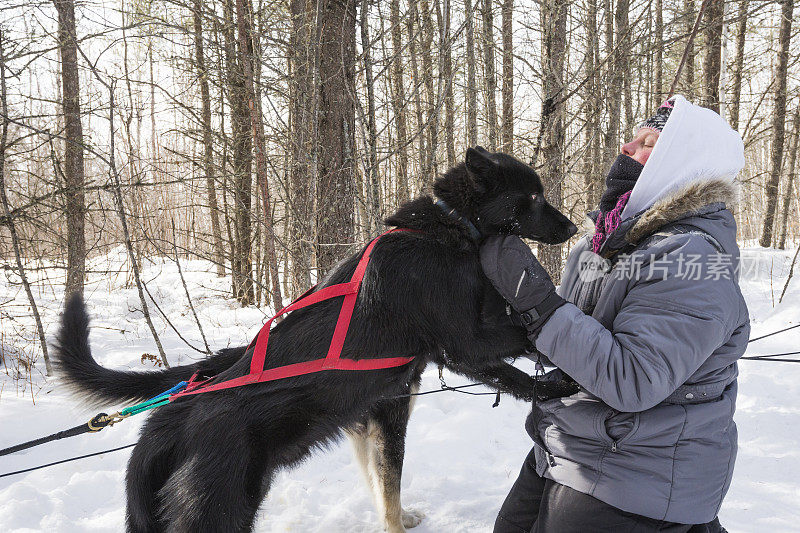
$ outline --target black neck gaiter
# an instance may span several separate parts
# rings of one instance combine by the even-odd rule
[[[613,209],[621,195],[631,190],[634,186],[643,169],[643,165],[630,157],[620,153],[612,165],[605,180],[606,188],[600,200],[599,207],[600,211],[605,213]]]

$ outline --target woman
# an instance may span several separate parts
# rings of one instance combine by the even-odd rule
[[[742,139],[719,115],[676,96],[663,104],[654,117],[643,123],[612,166],[595,220],[595,233],[580,241],[570,253],[558,293],[546,272],[523,242],[512,236],[487,239],[480,251],[485,274],[519,314],[537,351],[581,385],[578,394],[535,403],[525,425],[535,444],[500,512],[494,532],[584,533],[598,531],[721,531],[716,516],[730,484],[737,447],[736,425],[733,421],[736,393],[737,359],[744,353],[750,332],[747,308],[738,286],[738,252],[735,220],[728,209],[734,196],[733,180],[744,164]]]

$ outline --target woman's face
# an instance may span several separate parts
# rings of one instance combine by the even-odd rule
[[[649,157],[659,136],[657,131],[647,128],[640,128],[633,139],[629,142],[621,146],[621,153],[635,160],[644,165]]]

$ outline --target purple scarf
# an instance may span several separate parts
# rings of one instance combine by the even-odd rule
[[[595,233],[592,238],[592,251],[598,254],[602,245],[610,234],[616,230],[621,221],[621,214],[630,196],[632,191],[627,191],[619,197],[614,208],[607,212],[599,212],[595,228]]]

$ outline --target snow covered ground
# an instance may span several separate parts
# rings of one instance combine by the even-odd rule
[[[419,397],[410,424],[403,481],[403,505],[425,513],[425,519],[415,532],[490,532],[494,517],[531,444],[522,426],[528,407],[505,396],[498,408],[491,408],[493,397],[445,393]],[[741,445],[735,476],[720,517],[730,532],[800,532],[800,365],[774,362],[742,361],[737,415]],[[0,532],[114,532],[124,530],[124,471],[129,449],[0,480]],[[297,469],[281,473],[260,511],[257,532],[379,532],[378,519],[346,439],[329,451],[317,454]],[[142,353],[157,353],[140,311],[136,289],[125,288],[125,273],[114,276],[92,275],[86,293],[94,324],[91,336],[95,357],[107,367],[143,369]],[[57,380],[40,377],[42,365],[38,364],[31,384],[12,380],[14,369],[0,365],[0,448],[77,425],[97,412],[81,407],[60,388]],[[777,304],[791,259],[791,253],[749,248],[743,254],[755,266],[745,271],[742,284],[753,322],[753,337],[797,323],[800,317],[800,274],[793,279],[782,304]],[[182,263],[192,297],[212,349],[249,342],[266,316],[255,308],[243,309],[225,298],[228,278],[216,278],[207,262],[189,261]],[[0,473],[135,442],[141,418],[137,417],[95,435],[85,435],[0,458]],[[143,277],[157,303],[190,343],[203,346],[173,262],[146,263]],[[17,349],[31,354],[32,321],[13,322],[1,319],[3,350]],[[155,310],[150,309],[172,364],[200,356],[182,342]],[[6,314],[26,314],[27,299],[6,270],[0,281],[0,301]],[[800,341],[800,328],[752,344],[750,354],[797,351]],[[48,335],[54,334],[62,295],[47,287],[37,291]],[[114,254],[95,260],[95,270],[120,269],[124,255]],[[423,391],[439,387],[435,368],[424,375]],[[463,379],[447,376],[450,384],[466,383]]]

